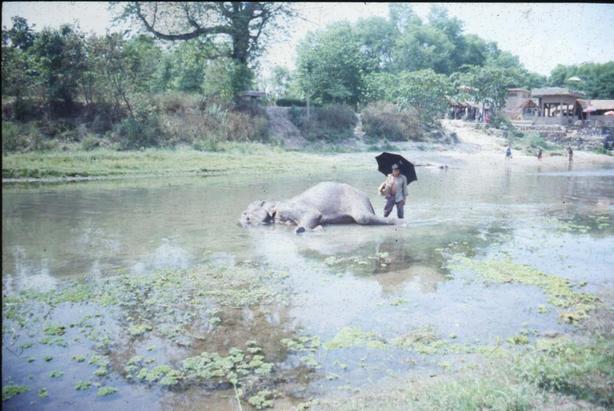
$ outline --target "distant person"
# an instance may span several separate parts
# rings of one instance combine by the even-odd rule
[[[512,157],[512,151],[511,144],[508,144],[508,146],[506,150],[506,159],[511,159]]]
[[[567,151],[568,155],[568,159],[570,162],[573,161],[573,151],[571,147],[572,146],[568,146]]]
[[[543,152],[541,148],[539,148],[538,151],[537,155],[537,159],[540,160],[542,159]]]
[[[385,198],[386,198],[386,203],[384,209],[384,217],[388,217],[396,204],[397,216],[400,220],[404,218],[404,207],[407,194],[407,180],[406,176],[400,173],[399,165],[395,164],[392,167],[392,174],[387,175],[386,185],[389,191]]]

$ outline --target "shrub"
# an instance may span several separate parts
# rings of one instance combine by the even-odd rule
[[[386,139],[390,141],[421,141],[424,139],[423,132],[418,114],[414,109],[408,108],[401,110],[395,104],[381,101],[368,105],[361,113],[364,133],[369,137],[379,139]]]
[[[81,148],[86,151],[90,151],[96,148],[100,147],[100,143],[101,143],[100,139],[90,135],[88,135],[82,140],[81,144]]]
[[[28,139],[26,135],[20,126],[12,122],[6,121],[2,121],[2,150],[5,152],[11,152],[25,150],[29,146]]]
[[[510,120],[501,114],[493,114],[488,125],[491,127],[498,128],[504,128],[511,131],[516,130],[510,121]]]
[[[305,107],[307,103],[303,100],[292,98],[280,98],[275,102],[276,106],[281,107]]]
[[[218,151],[219,143],[227,141],[268,141],[268,119],[263,108],[256,106],[250,107],[241,105],[241,110],[232,110],[229,104],[207,100],[200,111],[178,112],[163,116],[164,132],[164,144],[169,145],[175,145],[180,143],[191,144],[196,150],[211,151]]]
[[[103,134],[113,129],[113,127],[117,114],[111,104],[101,103],[93,104],[88,108],[86,115],[86,119],[89,123],[89,129],[96,134]]]
[[[186,109],[198,109],[202,98],[196,95],[178,92],[172,92],[154,96],[154,100],[159,112],[166,113],[175,113],[181,111],[186,111]]]
[[[112,139],[119,144],[120,149],[124,150],[131,149],[136,149],[159,146],[161,137],[163,133],[157,116],[149,116],[148,118],[142,119],[138,119],[131,117],[123,120],[114,127]]]
[[[233,111],[228,113],[227,122],[224,132],[224,140],[231,141],[261,141],[266,140],[268,133],[268,119],[263,116],[253,116],[241,112]]]
[[[2,122],[2,149],[7,152],[16,151],[45,150],[51,149],[58,145],[53,141],[49,141],[41,132],[40,128],[34,122],[26,123]]]
[[[310,118],[307,118],[307,108],[291,107],[289,111],[290,120],[300,129],[302,133],[308,140],[313,141],[322,140],[330,142],[341,140],[349,138],[353,135],[353,130],[357,122],[356,116],[352,108],[346,105],[335,105],[320,107],[315,107],[311,109]]]

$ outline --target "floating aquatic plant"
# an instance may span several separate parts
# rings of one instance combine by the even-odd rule
[[[9,400],[17,395],[22,394],[29,391],[31,389],[27,386],[23,385],[6,385],[2,387],[2,401],[6,401]]]
[[[92,384],[90,381],[80,381],[75,384],[75,390],[80,391],[87,390],[91,388]]]
[[[467,269],[479,274],[484,280],[500,283],[513,283],[537,286],[547,294],[549,303],[564,310],[560,314],[561,319],[567,322],[574,322],[585,319],[590,311],[593,310],[598,299],[594,295],[575,291],[571,281],[554,275],[549,275],[529,266],[515,263],[509,259],[485,260],[470,259],[466,257],[456,255],[449,267],[455,269]]]
[[[100,397],[103,397],[111,395],[119,391],[118,390],[118,389],[114,387],[106,386],[99,388],[96,395]]]

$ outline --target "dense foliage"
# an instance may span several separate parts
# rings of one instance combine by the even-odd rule
[[[500,50],[495,43],[485,41],[477,36],[463,33],[463,24],[459,19],[448,16],[446,9],[440,6],[433,7],[427,21],[423,22],[412,10],[409,4],[395,4],[390,6],[389,18],[374,17],[360,20],[355,24],[337,24],[308,35],[299,47],[295,82],[300,86],[301,95],[322,103],[333,102],[353,104],[382,100],[414,106],[424,120],[437,118],[445,108],[446,97],[469,98],[482,102],[489,102],[498,107],[502,106],[507,87],[534,87],[546,84],[546,78],[530,72],[521,65],[517,57]],[[480,90],[474,96],[463,95],[460,86],[469,86]]]
[[[388,17],[373,17],[359,20],[355,23],[341,22],[308,34],[297,48],[296,71],[274,66],[267,81],[257,77],[258,60],[270,35],[293,15],[292,7],[286,3],[245,2],[227,3],[194,3],[129,2],[115,4],[122,17],[144,32],[139,34],[115,33],[105,35],[85,34],[77,26],[65,25],[57,29],[36,30],[22,17],[13,17],[11,27],[2,29],[2,99],[3,121],[15,122],[5,126],[9,138],[3,139],[3,147],[9,151],[48,147],[50,137],[76,142],[87,140],[88,147],[96,147],[101,140],[116,142],[119,149],[182,143],[193,144],[204,135],[216,134],[214,139],[248,140],[265,137],[266,117],[255,111],[240,112],[238,92],[264,84],[273,102],[281,106],[306,106],[315,110],[313,121],[318,119],[316,107],[350,105],[355,111],[379,101],[396,104],[397,112],[414,113],[421,123],[431,123],[442,116],[450,100],[484,102],[496,110],[503,106],[507,87],[568,86],[585,92],[588,98],[614,98],[614,62],[556,67],[548,79],[525,69],[516,57],[473,34],[465,34],[461,20],[449,16],[442,6],[434,6],[426,21],[421,20],[407,3],[390,4]],[[321,133],[324,139],[336,139],[348,133],[336,131]],[[240,124],[245,120],[257,126],[257,131],[248,131],[249,124]],[[338,108],[328,110],[346,119]]]
[[[427,21],[422,21],[413,11],[409,4],[392,4],[388,18],[374,17],[360,20],[354,24],[336,24],[308,35],[298,49],[297,69],[293,80],[299,87],[297,97],[309,97],[320,103],[334,102],[351,104],[372,102],[381,99],[391,102],[415,106],[423,120],[437,118],[445,105],[446,97],[486,103],[496,110],[504,105],[507,87],[535,88],[550,85],[564,86],[571,76],[579,76],[582,80],[579,88],[585,90],[589,98],[614,98],[614,62],[603,64],[586,63],[579,66],[558,66],[549,78],[528,71],[514,55],[499,49],[495,42],[488,42],[475,35],[463,33],[463,22],[448,15],[446,9],[440,6],[433,7]]]

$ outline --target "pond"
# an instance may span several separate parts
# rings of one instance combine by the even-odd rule
[[[3,403],[5,409],[203,409],[238,409],[237,397],[245,410],[271,405],[283,410],[326,394],[348,395],[375,381],[399,378],[415,373],[436,374],[455,367],[455,359],[524,335],[528,340],[544,334],[573,332],[575,316],[590,305],[590,297],[614,286],[614,169],[591,167],[522,166],[458,161],[451,168],[418,167],[418,181],[410,185],[405,226],[327,226],[324,231],[295,235],[290,227],[262,227],[246,230],[237,225],[240,213],[252,200],[290,198],[320,181],[344,181],[367,193],[380,216],[385,202],[375,191],[383,176],[372,170],[345,172],[333,168],[302,175],[198,177],[48,185],[3,186],[2,271],[3,302],[3,385],[27,386],[27,391]],[[567,293],[555,298],[550,287],[555,283]],[[501,281],[509,272],[519,274]]]

